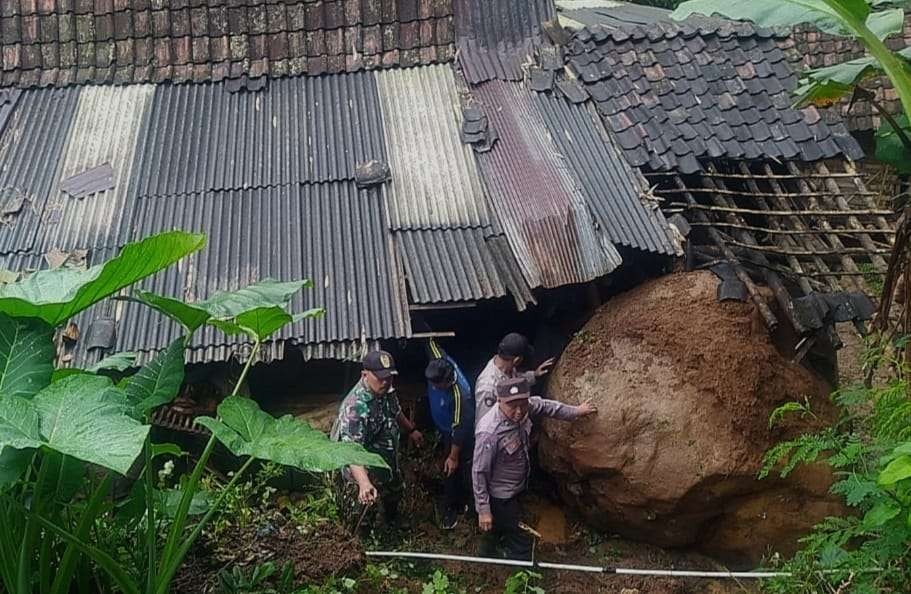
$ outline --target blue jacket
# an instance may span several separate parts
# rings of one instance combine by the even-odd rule
[[[450,388],[443,390],[438,389],[428,382],[427,386],[429,403],[432,417],[436,426],[442,435],[452,440],[456,445],[463,446],[473,441],[474,433],[475,404],[471,387],[466,377],[454,360],[441,349],[434,341],[429,340],[430,355],[434,358],[444,358],[451,363],[455,371],[455,383]]]

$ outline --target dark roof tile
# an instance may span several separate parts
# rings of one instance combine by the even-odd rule
[[[0,39],[2,43],[2,66],[7,72],[0,84],[23,86],[38,84],[64,85],[79,82],[158,82],[168,80],[218,80],[226,77],[265,74],[272,76],[423,64],[451,60],[454,54],[452,0],[284,0],[264,2],[257,0],[115,0],[41,0],[39,8],[32,0],[10,0],[0,3]],[[130,78],[122,68],[131,64],[135,66]],[[122,69],[113,75],[112,63]]]
[[[698,34],[674,23],[631,29],[628,37],[613,34],[595,42],[590,32],[580,32],[571,43],[575,55],[568,60],[569,67],[589,91],[608,127],[617,134],[620,144],[634,162],[691,170],[701,158],[778,158],[796,156],[799,140],[808,132],[820,141],[816,151],[801,150],[800,157],[808,160],[855,154],[859,149],[842,125],[825,126],[814,111],[802,114],[791,106],[796,78],[775,39],[757,35],[751,24],[719,25],[704,22]],[[591,63],[610,65],[609,77],[601,80],[592,72]],[[794,122],[802,123],[796,138],[790,136]]]

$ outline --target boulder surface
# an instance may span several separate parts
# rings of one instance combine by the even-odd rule
[[[831,420],[836,413],[829,399],[830,386],[817,375],[780,353],[752,303],[716,301],[717,278],[710,271],[671,274],[648,282],[605,303],[574,338],[561,357],[548,386],[548,397],[571,403],[592,399],[600,413],[574,424],[545,421],[538,450],[543,468],[555,478],[562,498],[596,527],[664,547],[696,547],[738,566],[752,565],[773,550],[787,555],[795,550],[797,539],[824,517],[842,512],[840,504],[827,493],[833,477],[821,464],[800,469],[786,479],[756,479],[764,454],[773,444]],[[769,428],[769,415],[779,404],[808,400],[817,418],[789,420],[786,425]]]

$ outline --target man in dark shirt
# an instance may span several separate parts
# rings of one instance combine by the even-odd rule
[[[464,512],[469,498],[470,472],[471,460],[473,455],[475,403],[470,385],[466,377],[453,358],[444,352],[431,338],[428,345],[430,360],[425,370],[428,400],[433,420],[441,435],[446,456],[443,467],[444,481],[444,498],[441,514],[441,527],[446,530],[456,527],[459,513]]]

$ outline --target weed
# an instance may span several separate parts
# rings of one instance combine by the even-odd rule
[[[505,584],[504,594],[545,594],[545,590],[537,584],[542,578],[541,574],[527,570],[521,570],[508,578]]]
[[[422,594],[451,594],[456,591],[450,579],[446,573],[439,569],[436,569],[428,581],[423,584],[422,590]]]
[[[905,591],[911,580],[911,432],[911,404],[907,374],[899,362],[885,349],[866,353],[865,360],[888,364],[896,373],[893,378],[873,387],[858,386],[836,392],[832,397],[843,413],[837,422],[815,433],[802,435],[774,446],[766,455],[760,477],[774,473],[784,478],[799,465],[822,460],[832,468],[837,479],[830,491],[841,498],[857,512],[847,517],[828,517],[801,540],[802,548],[792,559],[785,562],[774,556],[770,564],[792,572],[793,576],[769,580],[763,589],[774,594],[818,594],[836,592],[855,592],[861,594]],[[792,413],[807,414],[807,406],[790,403],[773,412],[770,423]]]
[[[877,297],[881,297],[884,285],[884,277],[882,273],[877,272],[873,264],[867,262],[858,264],[858,267],[863,276],[864,281],[872,296]]]
[[[218,575],[220,594],[283,594],[291,591],[293,579],[293,568],[290,563],[286,563],[279,579],[277,587],[270,587],[269,583],[278,570],[273,562],[267,562],[253,568],[249,572],[238,566],[233,567],[231,571],[223,570]]]

